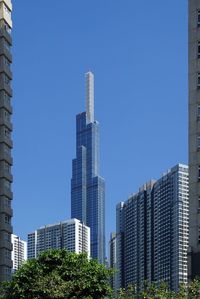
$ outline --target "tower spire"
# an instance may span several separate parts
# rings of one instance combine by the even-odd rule
[[[94,76],[92,72],[90,71],[85,74],[86,80],[86,110],[87,116],[89,123],[94,122]]]

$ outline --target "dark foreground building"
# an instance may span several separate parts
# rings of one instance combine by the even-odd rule
[[[89,71],[86,75],[86,112],[81,113],[76,116],[76,157],[73,161],[72,166],[71,195],[71,217],[76,218],[84,222],[91,230],[91,254],[92,258],[97,259],[100,263],[104,263],[105,257],[105,185],[104,180],[99,174],[99,123],[94,118],[94,75]]]
[[[11,276],[12,264],[11,257],[12,247],[11,238],[12,230],[11,221],[12,215],[11,202],[13,196],[11,190],[12,177],[11,173],[12,159],[11,155],[12,143],[11,135],[12,129],[11,119],[12,109],[11,105],[12,91],[11,87],[12,73],[10,68],[12,61],[11,49],[12,41],[11,35],[12,23],[11,17],[12,5],[11,0],[0,1],[0,281],[10,280]]]
[[[189,0],[189,246],[189,280],[196,276],[200,276],[200,0]]]

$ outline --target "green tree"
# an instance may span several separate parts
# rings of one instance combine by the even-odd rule
[[[194,279],[192,283],[188,286],[188,299],[199,299],[200,297],[200,278],[198,277]]]
[[[96,298],[94,299],[109,297],[111,293],[111,289],[109,285],[109,278],[111,271],[106,269],[103,265],[99,264],[94,260],[89,260],[85,254],[79,254],[71,253],[65,250],[50,250],[43,253],[36,259],[33,259],[26,262],[22,266],[13,276],[12,281],[1,286],[1,298],[8,299],[52,299],[85,298]]]
[[[136,295],[133,291],[130,296],[130,289],[134,290],[134,288],[129,288],[129,290],[121,289],[119,290],[117,299],[130,299],[128,298],[135,299],[133,298],[142,299],[200,299],[200,278],[195,278],[194,281],[188,284],[181,284],[178,292],[174,292],[169,289],[166,283],[160,283],[160,284],[144,282],[144,285],[143,290]]]

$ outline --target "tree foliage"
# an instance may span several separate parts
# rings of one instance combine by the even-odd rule
[[[29,260],[14,274],[11,282],[5,283],[0,286],[0,299],[75,299],[79,298],[86,299],[114,298],[123,299],[200,299],[200,280],[196,279],[188,285],[181,285],[177,293],[170,291],[166,284],[162,283],[159,285],[151,284],[144,282],[143,290],[139,292],[135,286],[129,286],[127,290],[123,289],[118,290],[117,297],[115,292],[112,293],[109,284],[109,279],[112,272],[111,270],[107,270],[104,266],[99,264],[94,260],[89,260],[85,254],[79,254],[71,253],[65,250],[50,250],[43,253],[36,259]]]
[[[128,290],[122,289],[118,290],[117,299],[200,299],[200,279],[196,278],[194,281],[187,285],[185,284],[180,285],[179,290],[180,291],[176,292],[171,291],[165,283],[160,283],[162,284],[158,285],[154,283],[148,284],[150,283],[144,283],[144,287],[142,291],[138,292],[137,293],[136,287],[132,286],[129,286]]]
[[[69,252],[65,250],[50,250],[43,253],[36,259],[29,260],[21,266],[21,267],[13,276],[12,281],[1,286],[1,298],[8,299],[57,299],[80,298],[103,298],[107,296],[110,296],[111,290],[109,286],[109,281],[110,271],[106,269],[103,265],[98,264],[96,260],[89,260],[85,254],[77,254]]]

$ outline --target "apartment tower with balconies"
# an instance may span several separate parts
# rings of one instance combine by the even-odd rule
[[[12,140],[11,136],[12,130],[11,118],[12,112],[12,104],[11,106],[12,92],[11,84],[12,78],[11,66],[12,60],[11,50],[12,42],[11,34],[12,26],[12,18],[11,20],[12,5],[11,0],[0,0],[0,281],[5,281],[11,278],[12,263],[11,259],[12,245],[11,241],[12,227],[11,223],[12,213],[11,203],[13,195],[11,190],[12,178],[11,172],[12,160],[11,154],[12,144]]]
[[[189,260],[189,279],[193,279],[195,276],[200,275],[200,0],[189,0],[189,49],[188,62],[189,72],[188,76],[189,84],[189,252],[188,256]]]

